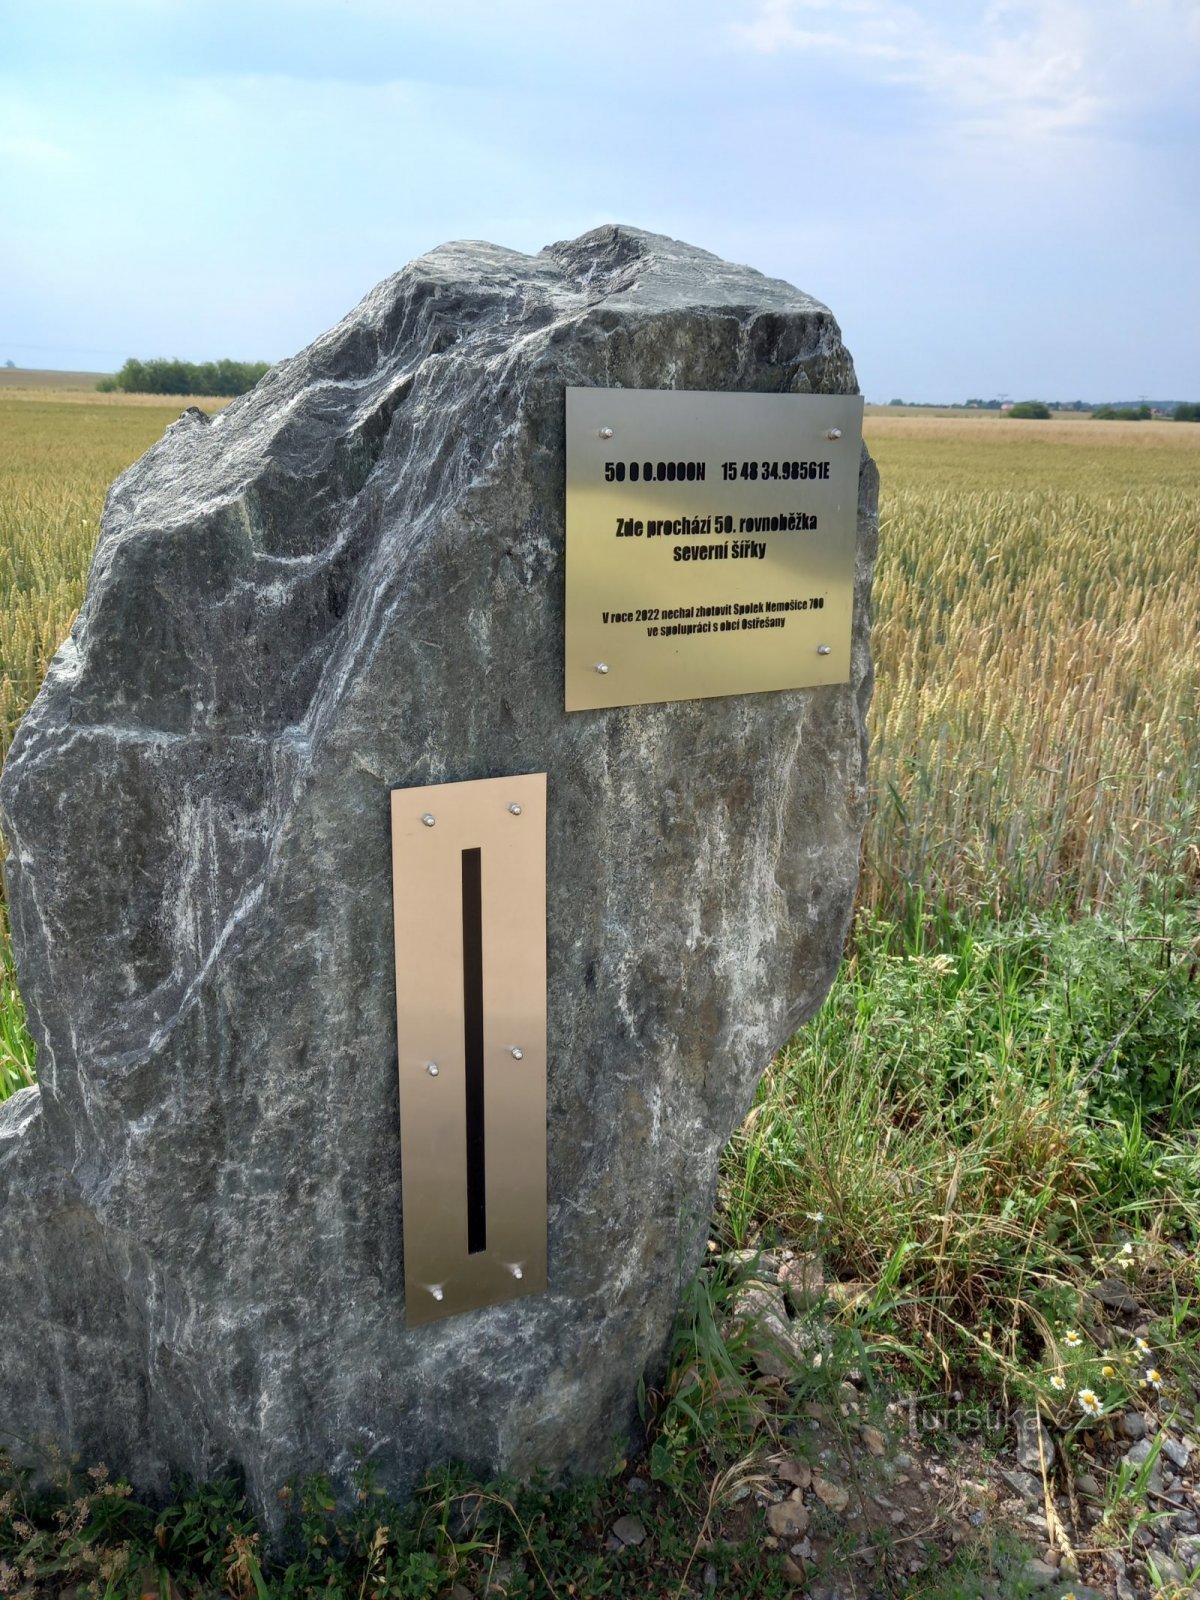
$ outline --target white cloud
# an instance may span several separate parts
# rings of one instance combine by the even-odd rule
[[[0,133],[0,157],[9,157],[21,165],[62,166],[72,160],[70,152],[61,146],[48,140],[26,135],[7,136]]]
[[[995,0],[981,9],[943,0],[757,0],[757,14],[733,31],[741,48],[762,54],[795,53],[832,59],[867,81],[916,91],[933,115],[969,137],[995,135],[1034,143],[1061,135],[1111,127],[1118,120],[1178,100],[1184,106],[1193,92],[1200,60],[1200,9],[1195,0]]]

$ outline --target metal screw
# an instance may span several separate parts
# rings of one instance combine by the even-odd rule
[[[826,644],[820,644],[817,648],[818,655],[823,656],[828,656],[831,652],[831,647]]]
[[[521,816],[523,809],[519,803],[514,802],[509,805],[508,809],[511,814],[515,816]]]
[[[421,819],[422,823],[427,827],[432,827],[436,824],[436,819],[434,815],[426,812]]]
[[[439,1068],[437,1064],[429,1061],[426,1069],[429,1076],[434,1077],[439,1075]]]
[[[523,1277],[523,1270],[521,1266],[517,1264],[512,1264],[509,1269],[513,1277],[520,1281]]]
[[[603,662],[595,663],[594,669],[598,674],[603,675],[608,674],[609,668],[607,664]]]
[[[598,430],[600,438],[608,440],[613,437],[613,429],[610,427],[603,427]]]
[[[834,428],[827,431],[826,436],[828,440],[836,440],[842,438],[842,430]]]
[[[435,1301],[442,1301],[444,1297],[444,1292],[441,1286],[431,1286],[430,1292]]]
[[[517,1046],[511,1048],[511,1053],[512,1058],[519,1061],[523,1059],[523,1050]]]

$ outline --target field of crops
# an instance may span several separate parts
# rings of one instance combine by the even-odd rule
[[[875,596],[876,690],[872,808],[863,896],[870,905],[892,905],[914,885],[926,896],[962,906],[1044,904],[1066,897],[1075,907],[1107,899],[1119,881],[1174,862],[1190,845],[1193,882],[1200,752],[1196,660],[1200,629],[1200,426],[1022,422],[986,416],[965,420],[869,418],[868,437],[883,474],[881,552]]]
[[[883,477],[880,555],[875,596],[876,691],[873,712],[872,800],[862,888],[864,905],[894,912],[921,896],[966,907],[1103,901],[1121,879],[1193,853],[1200,763],[1196,655],[1200,631],[1199,425],[1013,421],[986,413],[962,417],[868,416],[867,435]],[[106,485],[177,417],[181,405],[142,398],[0,391],[0,759],[79,603]]]
[[[6,752],[18,720],[34,696],[54,652],[69,628],[82,598],[87,569],[106,490],[115,475],[145,451],[180,414],[180,403],[131,404],[122,397],[69,392],[49,398],[50,392],[13,392],[0,387],[0,762]]]

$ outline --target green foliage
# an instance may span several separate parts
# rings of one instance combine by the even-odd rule
[[[3,909],[0,905],[0,1103],[21,1089],[34,1085],[35,1080],[34,1047],[26,1026],[23,1007],[17,985]]]
[[[1125,408],[1109,406],[1102,406],[1095,409],[1091,414],[1094,420],[1108,420],[1135,421],[1150,420],[1152,416],[1152,408],[1147,404],[1143,404],[1136,408],[1129,407]]]
[[[134,1550],[145,1547],[152,1536],[153,1517],[148,1509],[133,1502],[128,1484],[110,1482],[106,1468],[97,1465],[80,1478],[63,1466],[55,1472],[52,1490],[34,1488],[29,1474],[15,1471],[6,1456],[0,1451],[0,1592],[7,1593],[23,1582],[36,1592],[37,1586],[88,1582],[97,1596],[126,1594]]]
[[[965,1541],[950,1558],[928,1586],[921,1586],[922,1600],[979,1600],[985,1596],[992,1600],[1031,1600],[1034,1595],[1045,1592],[1037,1590],[1026,1578],[1024,1570],[1031,1552],[1012,1531],[1001,1526],[989,1530],[986,1536]],[[1048,1591],[1048,1600],[1057,1600],[1070,1591],[1070,1582],[1065,1583]]]
[[[256,1531],[254,1522],[247,1510],[240,1484],[235,1479],[220,1479],[202,1485],[184,1479],[176,1485],[176,1499],[155,1517],[154,1538],[158,1560],[173,1572],[193,1574],[201,1581],[220,1584],[226,1567],[231,1540],[253,1538]]]
[[[1043,402],[1035,400],[1028,400],[1015,403],[1007,414],[1011,417],[1021,419],[1049,419],[1051,415],[1049,408]]]
[[[765,1395],[778,1386],[764,1387],[755,1369],[747,1332],[734,1314],[738,1293],[755,1279],[754,1262],[735,1264],[720,1260],[699,1273],[687,1287],[677,1315],[666,1380],[661,1394],[642,1392],[642,1417],[650,1426],[649,1468],[653,1479],[684,1498],[702,1501],[710,1484],[719,1483],[727,1495],[752,1471],[753,1461],[769,1428],[770,1405]],[[836,1387],[831,1365],[822,1372],[819,1387]],[[806,1374],[798,1369],[792,1395],[797,1396],[806,1388]]]
[[[1147,1366],[1161,1378],[1132,1340],[1117,1348],[1098,1348],[1086,1329],[1069,1325],[1067,1320],[1050,1315],[1041,1322],[1044,1345],[1041,1362],[1033,1363],[1010,1379],[1010,1391],[1036,1408],[1051,1421],[1060,1436],[1082,1433],[1100,1425],[1114,1413],[1133,1407],[1144,1389]],[[1045,1289],[1032,1292],[1029,1303],[1040,1310],[1050,1296]]]
[[[158,358],[145,361],[130,357],[114,377],[101,380],[96,386],[99,391],[153,394],[220,396],[235,396],[245,393],[257,383],[269,368],[269,363],[222,360],[197,364],[176,359]]]
[[[722,1174],[721,1205],[739,1242],[750,1244],[775,1232],[803,1240],[818,1218],[826,1262],[838,1276],[872,1286],[861,1302],[912,1349],[932,1341],[983,1361],[986,1330],[1002,1377],[1027,1363],[1024,1342],[1040,1322],[1028,1302],[1031,1282],[1082,1283],[1096,1251],[1121,1223],[1176,1242],[1178,1267],[1164,1256],[1163,1274],[1192,1271],[1200,1221],[1200,1155],[1193,1140],[1200,1064],[1199,902],[1149,885],[1114,911],[1073,922],[1066,913],[1026,914],[993,925],[931,910],[907,923],[864,922],[823,1009],[774,1061],[747,1122],[733,1139]]]
[[[1200,903],[1169,883],[1151,880],[1135,890],[1125,888],[1113,910],[1072,921],[1059,917],[1031,919],[1030,925],[1044,969],[1034,1013],[1054,1042],[1058,1069],[1075,1073],[1094,1115],[1127,1125],[1175,1131],[1194,1126],[1200,1079]]]
[[[280,1553],[270,1553],[236,1483],[178,1486],[173,1503],[158,1511],[135,1500],[127,1483],[111,1483],[103,1466],[82,1476],[61,1470],[50,1490],[34,1491],[29,1476],[0,1455],[0,1590],[40,1600],[75,1586],[82,1600],[142,1600],[147,1594],[178,1600],[443,1600],[457,1583],[473,1594],[502,1593],[512,1600],[564,1600],[568,1596],[638,1600],[649,1594],[682,1592],[700,1545],[692,1507],[670,1494],[645,1495],[636,1505],[648,1535],[641,1546],[612,1551],[604,1542],[614,1519],[630,1510],[627,1487],[614,1479],[592,1478],[553,1487],[541,1476],[522,1487],[506,1481],[481,1485],[459,1467],[432,1473],[408,1504],[399,1507],[376,1489],[367,1469],[356,1472],[351,1510],[337,1507],[328,1479],[316,1474],[281,1494],[289,1513]],[[779,1600],[789,1592],[775,1562],[763,1559],[758,1533],[714,1540],[703,1558],[716,1569],[723,1591],[756,1600]]]
[[[1172,414],[1173,420],[1180,421],[1200,421],[1200,403],[1191,403],[1183,402],[1176,405]]]

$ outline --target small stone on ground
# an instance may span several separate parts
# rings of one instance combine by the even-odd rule
[[[640,1546],[646,1538],[646,1530],[639,1518],[629,1515],[625,1515],[617,1519],[611,1531],[623,1546]]]

